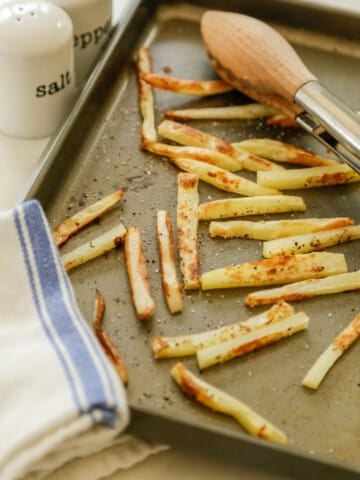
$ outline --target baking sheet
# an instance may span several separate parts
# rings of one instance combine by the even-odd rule
[[[28,194],[40,199],[53,226],[82,207],[119,187],[126,187],[126,194],[121,204],[67,243],[61,251],[66,252],[122,220],[126,226],[141,226],[152,291],[157,307],[154,317],[150,322],[142,324],[136,318],[131,301],[123,254],[121,248],[72,271],[70,275],[80,307],[86,319],[91,322],[96,287],[103,292],[106,302],[105,328],[121,351],[129,368],[130,382],[128,390],[130,404],[134,411],[171,423],[175,429],[168,428],[169,439],[159,427],[159,439],[175,443],[176,425],[190,424],[219,434],[228,439],[238,438],[239,445],[252,445],[262,459],[270,452],[281,455],[291,453],[287,467],[298,457],[310,466],[314,459],[348,466],[359,474],[360,417],[358,413],[360,397],[360,375],[357,367],[360,345],[354,345],[336,365],[317,392],[311,392],[301,387],[301,380],[312,363],[338,333],[359,312],[358,292],[317,298],[295,305],[296,310],[303,309],[311,318],[309,330],[254,353],[208,369],[202,373],[202,378],[243,400],[287,433],[290,444],[284,449],[249,438],[232,419],[213,413],[185,398],[170,378],[169,372],[176,360],[153,360],[149,343],[151,335],[176,335],[213,328],[247,318],[261,309],[246,309],[244,299],[250,288],[186,293],[184,313],[173,316],[169,314],[162,295],[155,232],[155,217],[157,209],[168,209],[175,226],[176,192],[176,168],[159,157],[139,150],[140,118],[138,111],[136,79],[133,60],[138,46],[145,44],[151,48],[155,73],[171,69],[171,75],[185,78],[206,79],[215,78],[202,44],[198,22],[199,10],[192,5],[174,5],[170,2],[158,2],[157,8],[148,1],[137,10],[126,31],[122,34],[97,83],[74,116],[72,126],[55,141],[47,154],[44,171],[35,181]],[[340,38],[338,33],[309,31],[288,24],[281,27],[307,65],[321,81],[356,109],[360,109],[360,94],[358,88],[360,42],[353,38]],[[191,125],[231,142],[253,137],[266,137],[279,139],[326,154],[318,143],[302,131],[274,129],[259,121],[195,122]],[[312,217],[351,216],[359,223],[359,186],[354,184],[347,186],[292,192],[303,196],[308,207],[306,214],[292,214],[292,218]],[[208,222],[200,225],[199,236],[202,272],[222,266],[261,258],[261,243],[256,241],[211,239],[207,234]],[[248,99],[238,92],[209,98],[197,99],[156,90],[155,94],[157,123],[161,122],[163,110],[184,107],[247,103]],[[355,242],[328,249],[334,252],[345,252],[350,271],[360,268],[359,244]],[[228,195],[202,183],[199,196],[202,202]],[[194,359],[186,358],[184,364],[196,373],[197,369]],[[252,219],[288,218],[287,213]],[[272,21],[277,20],[275,7],[270,16],[268,5],[265,12]],[[282,5],[281,18],[289,2],[274,2]],[[225,2],[210,2],[222,9]],[[150,436],[157,440],[157,431],[152,431]],[[262,11],[260,7],[255,13],[261,17]],[[236,2],[240,11],[242,2]]]

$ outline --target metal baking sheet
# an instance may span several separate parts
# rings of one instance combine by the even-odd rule
[[[70,275],[80,307],[86,319],[91,323],[95,289],[102,290],[106,300],[105,327],[126,359],[130,376],[128,395],[133,414],[132,431],[156,440],[215,453],[240,463],[256,463],[269,471],[276,471],[295,478],[357,478],[360,471],[359,451],[360,443],[360,377],[357,359],[360,353],[360,344],[355,345],[333,369],[317,393],[301,388],[301,381],[308,368],[334,337],[360,311],[359,293],[352,293],[321,297],[295,304],[296,310],[304,309],[311,319],[309,330],[254,353],[204,371],[202,378],[245,401],[287,433],[290,442],[285,448],[248,437],[233,419],[214,413],[184,397],[168,374],[176,360],[153,360],[149,343],[151,335],[174,335],[200,331],[244,319],[261,310],[244,307],[244,297],[251,289],[186,292],[184,313],[173,316],[169,314],[162,295],[155,232],[155,217],[157,209],[168,209],[175,223],[177,169],[161,158],[142,151],[139,147],[140,121],[134,59],[138,47],[144,44],[151,48],[154,72],[171,71],[172,75],[185,78],[206,79],[215,78],[201,40],[198,19],[202,8],[218,8],[245,12],[274,23],[287,36],[310,69],[329,87],[357,110],[360,106],[360,61],[359,16],[340,9],[316,7],[300,1],[224,1],[195,1],[189,5],[170,2],[135,2],[127,11],[107,50],[67,121],[52,141],[43,156],[38,170],[25,197],[36,197],[41,201],[53,226],[86,205],[119,187],[127,189],[123,201],[97,223],[85,229],[63,247],[64,253],[122,220],[128,226],[141,227],[153,295],[157,306],[153,320],[140,324],[135,315],[130,296],[122,248],[71,271]],[[318,143],[301,130],[280,130],[268,127],[261,121],[230,121],[226,122],[192,122],[194,126],[232,142],[252,137],[276,138],[326,154]],[[310,217],[351,216],[359,223],[359,186],[353,185],[294,192],[303,196],[309,209],[303,214],[292,214],[292,218]],[[202,272],[217,267],[261,258],[261,243],[256,241],[211,239],[207,234],[208,223],[201,223],[199,234]],[[248,103],[248,99],[239,93],[197,99],[162,91],[155,91],[157,123],[161,121],[165,109],[183,107]],[[350,271],[360,267],[357,242],[330,249],[334,252],[345,252]],[[200,196],[202,202],[227,196],[211,187],[201,183]],[[197,368],[194,359],[184,358],[184,363],[196,374]],[[265,218],[288,218],[283,214]]]

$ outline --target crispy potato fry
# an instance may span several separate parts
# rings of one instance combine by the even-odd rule
[[[93,326],[95,334],[106,355],[110,361],[114,366],[118,374],[124,385],[127,385],[129,380],[127,368],[120,354],[116,348],[108,335],[103,331],[102,326],[105,309],[105,301],[103,295],[96,289],[96,295],[94,313],[94,319]]]
[[[308,151],[290,144],[271,139],[266,139],[255,138],[232,144],[233,148],[244,150],[252,154],[271,160],[310,167],[332,165],[337,165],[338,163],[334,160],[327,159]]]
[[[183,79],[169,76],[143,72],[141,76],[142,80],[151,86],[159,89],[168,90],[174,93],[198,96],[207,95],[214,95],[231,91],[234,88],[222,80],[212,80],[200,81]]]
[[[343,354],[360,336],[360,314],[358,314],[350,323],[333,341],[330,345],[320,356],[315,362],[307,373],[302,382],[302,385],[308,388],[316,390],[328,372],[335,363]]]
[[[348,217],[339,217],[337,218],[321,218],[323,219],[313,218],[284,220],[264,221],[259,222],[238,220],[218,222],[212,221],[209,227],[209,233],[211,237],[234,238],[243,238],[261,240],[271,240],[298,235],[323,231],[346,226],[353,225],[354,221]]]
[[[143,321],[150,319],[155,311],[155,304],[151,295],[146,262],[143,252],[140,229],[136,227],[129,227],[125,239],[125,254],[126,264],[131,292],[134,305],[138,318]]]
[[[259,185],[243,177],[211,164],[204,162],[187,158],[176,158],[171,161],[178,166],[177,167],[184,171],[198,175],[201,180],[221,190],[246,196],[261,196],[278,195],[282,193],[276,190],[259,187]]]
[[[166,118],[179,121],[198,120],[224,120],[245,119],[243,120],[255,119],[273,115],[277,112],[275,109],[269,106],[257,103],[251,103],[253,104],[239,105],[237,106],[211,107],[176,110],[168,110],[164,113]]]
[[[282,169],[284,168],[267,160],[255,156],[239,148],[235,148],[230,144],[225,141],[184,124],[168,120],[164,120],[158,127],[159,134],[165,138],[176,142],[182,145],[210,149],[238,160],[239,164],[239,169],[242,167],[252,171],[267,170]]]
[[[294,120],[290,118],[284,114],[278,113],[266,119],[266,124],[270,126],[278,127],[283,128],[300,128],[300,125]]]
[[[299,189],[330,186],[355,182],[360,181],[360,175],[355,172],[348,166],[344,164],[339,164],[333,166],[313,167],[297,169],[292,169],[274,172],[270,171],[266,171],[258,172],[257,179],[258,184],[268,188],[273,188],[281,190]]]
[[[151,85],[143,80],[143,75],[151,74],[152,68],[152,62],[149,49],[145,47],[139,47],[138,54],[136,62],[138,79],[139,101],[140,111],[143,119],[141,129],[141,144],[144,148],[146,145],[157,141],[157,134],[155,126],[154,99]]]
[[[186,290],[193,289],[198,289],[200,286],[200,262],[197,233],[198,235],[198,218],[197,213],[199,200],[198,187],[199,177],[191,173],[178,173],[178,180],[177,205],[177,231],[178,249],[180,260],[180,267],[184,282],[184,287]]]
[[[83,244],[71,251],[61,256],[65,269],[68,271],[78,266],[104,254],[123,244],[126,233],[126,229],[122,223],[121,223],[97,237]]]
[[[356,290],[360,290],[360,271],[339,274],[320,279],[311,279],[286,285],[281,287],[257,291],[247,295],[245,302],[247,306],[252,307],[270,304],[278,302],[282,300],[287,301],[301,301],[319,295],[333,294],[338,293]]]
[[[351,226],[333,229],[315,233],[298,235],[285,238],[267,241],[263,245],[263,256],[266,258],[270,258],[279,255],[288,255],[300,253],[306,253],[319,250],[322,250],[326,248],[355,240],[360,238],[360,228],[359,224],[354,226]]]
[[[200,403],[214,411],[226,414],[234,417],[246,431],[253,436],[283,444],[287,444],[287,439],[284,433],[262,417],[241,401],[219,389],[200,379],[187,370],[182,363],[178,363],[171,369],[171,375],[184,393]]]
[[[188,335],[169,337],[154,336],[151,341],[152,350],[156,359],[165,358],[194,355],[199,349],[230,340],[231,339],[251,332],[255,330],[278,322],[294,314],[294,310],[292,306],[285,302],[279,302],[266,311],[250,318],[248,320],[242,321],[216,329]]]
[[[157,211],[157,221],[156,225],[157,229],[157,237],[160,260],[160,268],[163,292],[169,309],[171,313],[181,312],[183,309],[183,299],[182,288],[177,276],[175,257],[175,241],[169,213],[165,210]]]
[[[241,336],[232,339],[227,341],[198,350],[196,354],[199,368],[204,369],[209,367],[232,359],[266,346],[300,331],[308,328],[309,318],[304,312],[300,312],[279,322],[262,328]]]
[[[200,281],[202,290],[225,288],[248,287],[252,287],[282,284],[299,281],[311,278],[319,278],[347,272],[347,268],[345,256],[341,254],[322,252],[316,252],[312,253],[286,256],[280,256],[236,265],[232,265],[210,271],[202,274]]]
[[[213,220],[233,217],[277,213],[300,211],[306,211],[306,206],[301,196],[274,195],[272,196],[263,196],[247,198],[232,198],[212,201],[205,203],[199,205],[198,216],[199,220]]]
[[[175,146],[162,143],[154,143],[152,144],[148,144],[146,148],[149,152],[168,157],[172,159],[181,158],[189,158],[201,161],[218,166],[218,167],[231,172],[241,171],[242,165],[239,161],[221,153],[204,148],[185,146]]]
[[[54,228],[53,233],[56,244],[60,246],[66,242],[69,237],[73,235],[107,211],[122,199],[124,191],[120,189],[110,194],[98,201],[81,210]]]

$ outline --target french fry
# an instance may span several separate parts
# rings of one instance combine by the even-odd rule
[[[230,172],[214,165],[204,162],[187,158],[176,158],[171,161],[178,166],[177,167],[184,171],[198,175],[201,180],[221,190],[246,196],[261,196],[278,195],[282,193],[276,190],[259,187],[259,185],[243,177]]]
[[[350,323],[332,342],[314,363],[303,379],[302,384],[305,387],[316,390],[333,365],[353,343],[357,340],[360,335],[360,314],[358,314]]]
[[[248,406],[236,398],[200,379],[185,368],[182,363],[178,363],[171,369],[171,375],[182,391],[193,399],[214,411],[232,416],[247,432],[253,436],[283,444],[287,444],[287,438],[284,433],[253,410]]]
[[[207,95],[214,95],[231,91],[234,88],[222,80],[212,80],[200,81],[184,79],[151,73],[143,72],[141,75],[142,80],[153,87],[159,89],[168,90],[174,93],[198,96]]]
[[[300,125],[294,120],[283,114],[279,113],[269,117],[265,120],[267,125],[281,128],[300,128]]]
[[[287,255],[312,252],[313,251],[322,250],[326,248],[355,240],[360,238],[360,228],[359,224],[354,226],[351,226],[333,229],[315,233],[298,235],[285,238],[267,241],[263,245],[263,256],[266,258],[270,258],[279,255]]]
[[[160,260],[160,268],[163,292],[169,309],[172,314],[183,310],[183,300],[182,289],[177,277],[175,258],[175,243],[174,236],[169,214],[166,210],[157,211],[157,221],[156,225],[157,231],[157,237]]]
[[[134,305],[137,315],[140,320],[145,321],[151,318],[155,310],[155,306],[154,301],[151,295],[147,269],[146,265],[146,261],[143,253],[140,229],[136,227],[129,227],[125,239],[125,254],[126,264],[131,292]]]
[[[186,290],[193,289],[198,289],[200,286],[200,261],[197,235],[198,231],[198,218],[197,213],[199,200],[198,187],[199,177],[191,173],[178,173],[178,180],[177,205],[177,231],[178,249],[180,260],[180,267],[184,282],[184,287]]]
[[[229,156],[239,161],[239,164],[248,170],[252,171],[267,170],[282,169],[284,168],[267,160],[255,156],[239,148],[235,148],[230,144],[221,139],[208,134],[184,124],[169,120],[165,120],[159,125],[158,130],[159,134],[165,138],[176,142],[183,145],[210,149]]]
[[[146,148],[149,152],[174,159],[179,158],[190,158],[211,164],[232,172],[241,171],[242,165],[239,161],[221,153],[204,148],[185,146],[178,146],[168,145],[164,143],[155,143],[146,145]]]
[[[273,188],[281,190],[300,189],[316,187],[323,187],[350,183],[360,181],[360,175],[358,174],[348,166],[344,164],[340,164],[332,166],[314,167],[296,169],[292,169],[274,172],[270,171],[262,171],[257,173],[257,183],[262,186],[269,188]]]
[[[143,80],[143,75],[151,74],[152,68],[152,62],[149,49],[145,47],[139,47],[136,63],[138,79],[139,99],[139,105],[141,114],[143,119],[141,129],[141,144],[144,148],[146,145],[157,141],[157,132],[155,126],[154,99],[151,85]]]
[[[96,289],[96,295],[94,313],[94,319],[93,326],[95,334],[106,355],[110,361],[114,366],[118,374],[124,385],[127,385],[129,380],[127,367],[124,362],[122,357],[118,351],[108,335],[103,331],[102,326],[105,308],[105,301],[103,295]]]
[[[96,202],[81,210],[54,228],[53,233],[56,245],[60,246],[66,242],[70,236],[75,234],[87,225],[95,220],[121,200],[124,194],[124,190],[120,189],[108,195]]]
[[[336,228],[340,228],[346,226],[353,225],[354,221],[348,217],[340,217],[336,218],[313,218],[299,219],[264,221],[255,222],[239,220],[227,221],[220,222],[212,221],[209,227],[209,233],[211,237],[234,238],[243,238],[261,240],[271,240],[309,233],[319,232]]]
[[[251,317],[247,320],[238,322],[216,329],[198,333],[180,336],[169,337],[153,336],[151,342],[152,350],[156,359],[194,355],[199,349],[230,340],[231,339],[249,333],[253,331],[278,322],[294,314],[294,310],[292,306],[285,302],[279,302],[263,313]]]
[[[232,359],[266,346],[300,331],[308,328],[309,318],[304,312],[300,312],[279,322],[262,328],[219,344],[210,346],[199,350],[196,352],[198,366],[202,370],[209,367]]]
[[[275,303],[281,301],[300,301],[320,295],[333,294],[357,290],[360,290],[360,271],[346,273],[333,275],[326,278],[316,279],[311,279],[286,285],[276,288],[257,291],[247,295],[245,302],[248,307],[253,307]]]
[[[198,216],[199,220],[214,220],[234,217],[278,213],[301,211],[306,211],[306,206],[302,197],[297,196],[277,195],[272,196],[263,196],[247,198],[232,198],[219,200],[203,203],[199,205]]]
[[[269,106],[257,103],[253,103],[251,104],[232,106],[208,107],[177,110],[168,110],[164,113],[166,118],[179,121],[200,120],[230,120],[239,119],[250,120],[269,116],[275,114],[276,110]]]
[[[283,162],[310,167],[332,165],[337,165],[336,161],[325,158],[303,149],[287,143],[271,139],[266,139],[255,138],[232,144],[233,148],[244,150],[254,155],[279,162]]]
[[[126,233],[126,229],[121,222],[117,226],[109,230],[97,237],[83,244],[71,251],[63,255],[62,256],[62,261],[66,270],[68,271],[78,266],[104,254],[123,244]]]
[[[312,253],[286,256],[281,256],[229,266],[212,270],[202,274],[200,281],[202,290],[226,288],[247,287],[252,287],[283,284],[300,281],[311,278],[319,278],[347,272],[347,266],[344,255],[340,254],[324,252],[316,252]]]

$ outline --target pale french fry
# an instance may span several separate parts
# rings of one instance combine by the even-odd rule
[[[230,144],[225,141],[184,124],[169,120],[164,120],[158,127],[159,134],[165,138],[176,142],[182,145],[210,149],[229,156],[239,161],[239,167],[242,166],[248,170],[254,171],[267,170],[284,169],[280,166],[267,160],[255,156],[239,148],[235,148]]]
[[[278,302],[282,300],[287,301],[300,301],[320,295],[333,294],[356,290],[360,290],[360,271],[346,273],[333,275],[325,278],[317,279],[311,279],[286,285],[276,288],[257,291],[247,295],[245,302],[247,306],[252,307],[270,304]]]
[[[198,216],[199,220],[214,220],[234,217],[286,212],[305,211],[306,207],[303,198],[298,196],[276,195],[271,196],[264,196],[244,198],[232,198],[212,201],[205,203],[199,205]]]
[[[302,385],[308,388],[316,390],[326,375],[334,364],[353,343],[357,340],[360,335],[360,314],[358,314],[350,323],[332,342],[329,347],[325,350],[315,362],[307,373],[302,382]]]
[[[298,313],[279,322],[262,328],[227,341],[198,350],[196,354],[197,358],[197,362],[200,369],[204,369],[209,367],[232,359],[266,346],[300,331],[308,328],[309,318],[303,311]]]
[[[181,285],[177,277],[175,258],[175,240],[169,214],[166,210],[157,211],[157,221],[156,225],[157,231],[157,237],[160,260],[160,268],[163,292],[169,309],[172,314],[183,310],[183,298]]]
[[[231,339],[251,332],[264,327],[281,321],[294,314],[294,308],[286,302],[279,302],[263,313],[251,317],[247,320],[238,322],[216,329],[188,335],[169,337],[154,336],[151,341],[152,350],[156,359],[194,355],[199,349],[230,340]]]
[[[208,107],[178,110],[167,110],[165,113],[165,117],[169,119],[181,121],[196,120],[230,120],[239,119],[250,120],[269,116],[275,114],[276,110],[269,106],[257,103],[253,103],[251,104],[232,106]]]
[[[355,240],[360,238],[360,228],[359,224],[354,226],[351,226],[333,229],[315,233],[298,235],[275,240],[266,241],[263,245],[263,256],[266,258],[270,258],[277,255],[288,255],[300,253],[306,253],[318,250],[322,250],[331,246],[337,245]]]
[[[284,220],[264,221],[259,222],[238,220],[218,222],[212,221],[209,227],[209,233],[211,237],[234,238],[243,238],[261,240],[271,240],[298,235],[323,231],[346,226],[353,225],[354,221],[348,217],[339,217],[335,218],[321,218],[323,219],[313,218]]]
[[[150,52],[147,47],[139,47],[136,63],[138,79],[139,99],[139,105],[141,114],[143,119],[141,129],[141,144],[144,148],[149,143],[157,142],[157,132],[155,126],[154,99],[151,85],[143,80],[143,75],[151,74],[152,68],[152,62]]]
[[[201,180],[221,190],[245,196],[261,196],[278,195],[282,193],[276,190],[259,187],[259,185],[245,178],[216,166],[208,163],[187,158],[176,158],[171,160],[179,168],[184,171],[198,175]]]
[[[116,348],[108,335],[103,331],[102,326],[105,308],[105,301],[103,295],[96,289],[96,295],[94,313],[94,320],[93,325],[95,334],[106,355],[110,361],[113,365],[124,385],[127,385],[129,380],[127,367],[124,362],[122,357]]]
[[[180,267],[184,282],[184,289],[198,289],[200,286],[200,263],[197,232],[198,234],[198,218],[197,213],[199,200],[198,187],[199,177],[191,173],[178,173],[178,180],[177,205],[177,231],[178,249],[180,260]]]
[[[120,189],[110,194],[98,201],[81,210],[54,228],[53,233],[56,245],[60,246],[66,242],[70,236],[75,234],[87,225],[99,217],[111,208],[123,198],[124,190]]]
[[[284,433],[253,410],[247,405],[236,398],[200,379],[185,368],[182,363],[178,363],[171,369],[171,375],[184,393],[214,411],[232,416],[247,432],[253,436],[283,444],[287,444],[287,438]]]
[[[261,157],[279,162],[283,162],[311,167],[331,165],[337,165],[336,161],[325,158],[303,149],[287,143],[271,139],[266,139],[255,138],[232,144],[235,149],[240,149]]]
[[[141,78],[148,84],[155,88],[166,90],[168,90],[174,93],[198,96],[207,95],[214,95],[231,91],[234,88],[222,80],[209,80],[201,81],[191,80],[156,74],[143,72]]]
[[[178,146],[168,145],[164,143],[155,143],[146,145],[146,150],[152,153],[173,159],[180,158],[190,158],[212,164],[231,172],[241,171],[242,165],[239,161],[221,153],[204,148],[185,146]]]
[[[155,304],[151,295],[147,269],[146,265],[146,261],[143,253],[140,229],[136,227],[129,227],[125,239],[125,254],[126,264],[131,292],[134,305],[138,318],[143,321],[150,319],[155,310]]]
[[[202,274],[200,281],[202,290],[225,288],[248,287],[252,287],[283,284],[300,281],[311,278],[319,278],[347,272],[347,266],[344,254],[329,253],[327,252],[313,252],[313,253],[285,256],[281,256],[229,266],[212,270]]]
[[[66,270],[68,271],[78,266],[104,254],[123,244],[126,233],[126,229],[122,223],[121,223],[97,237],[83,244],[71,251],[63,255],[62,256],[62,261]]]
[[[323,187],[356,182],[360,181],[360,175],[358,174],[348,166],[344,164],[340,164],[332,166],[314,167],[296,169],[292,169],[274,172],[270,171],[262,171],[257,173],[257,183],[262,186],[269,188],[273,188],[281,190],[300,189],[316,187]]]
[[[300,128],[300,125],[294,120],[283,114],[279,113],[265,119],[266,120],[266,124],[270,126],[278,127],[283,128]]]

